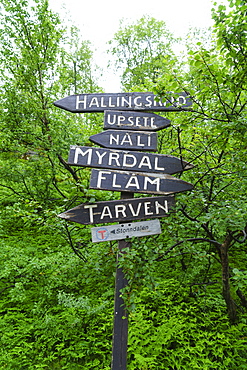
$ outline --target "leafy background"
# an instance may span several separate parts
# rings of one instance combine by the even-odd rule
[[[129,283],[122,293],[129,315],[128,369],[206,369],[246,369],[247,324],[246,249],[246,102],[246,6],[244,0],[229,1],[230,12],[224,6],[215,4],[212,13],[214,27],[205,35],[195,30],[183,42],[188,45],[185,54],[177,56],[173,48],[177,42],[164,23],[149,17],[143,17],[134,24],[121,24],[119,30],[109,44],[109,52],[122,72],[122,91],[151,91],[165,99],[167,91],[184,91],[190,94],[193,104],[191,111],[165,114],[172,122],[171,127],[159,133],[159,153],[170,154],[194,163],[194,168],[177,176],[194,184],[193,191],[176,195],[176,210],[161,221],[163,234],[154,237],[133,239],[131,248],[119,258],[119,265],[123,268]],[[66,29],[58,16],[50,11],[48,0],[36,0],[33,7],[25,0],[2,0],[0,50],[1,90],[0,119],[0,209],[1,213],[0,298],[1,329],[0,344],[0,368],[9,370],[40,369],[110,369],[112,338],[115,275],[117,251],[117,242],[92,244],[89,227],[77,224],[70,224],[58,218],[57,214],[85,202],[118,199],[118,193],[89,190],[90,169],[72,168],[66,163],[69,144],[92,145],[87,138],[102,129],[102,114],[74,115],[55,108],[53,102],[65,96],[76,93],[103,92],[97,81],[97,68],[93,63],[90,43],[82,39],[76,27]]]

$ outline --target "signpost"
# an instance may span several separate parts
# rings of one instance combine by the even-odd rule
[[[131,110],[138,111],[180,111],[188,108],[193,104],[189,97],[185,92],[177,93],[166,93],[166,97],[163,99],[159,99],[152,93],[139,92],[139,93],[134,92],[132,93],[115,93],[111,94],[105,93],[83,94],[72,95],[55,102],[54,105],[65,110],[75,113],[98,112],[103,112],[106,110],[116,110],[127,111]]]
[[[140,193],[145,194],[158,194],[165,195],[172,194],[185,191],[192,190],[193,185],[180,179],[174,177],[169,175],[163,174],[156,174],[138,173],[123,171],[108,171],[93,169],[91,173],[90,186],[91,190],[92,189],[115,191],[128,191]]]
[[[187,170],[192,168],[192,165],[176,157],[160,154],[147,153],[131,151],[122,151],[103,148],[87,147],[72,145],[69,153],[68,164],[77,166],[103,168],[122,170],[127,170],[154,173],[162,173],[173,174]]]
[[[170,126],[170,121],[163,117],[156,114],[150,113],[137,112],[131,111],[132,112],[122,111],[116,111],[106,110],[104,113],[104,129],[111,129],[132,130],[153,131],[157,131]]]
[[[117,149],[121,148],[134,150],[137,149],[137,150],[156,151],[157,149],[157,132],[130,131],[126,132],[122,130],[108,130],[103,132],[90,136],[89,140],[103,147]]]
[[[166,217],[175,205],[175,196],[158,196],[156,197],[149,197],[125,199],[110,201],[105,202],[105,201],[93,203],[88,203],[82,204],[58,215],[60,217],[70,221],[85,225],[94,224],[100,224],[118,222],[124,222],[132,220],[148,219]]]
[[[159,219],[154,219],[156,220],[130,223],[126,223],[120,224],[101,227],[97,227],[91,228],[92,238],[92,242],[99,242],[117,240],[121,240],[127,238],[136,237],[140,237],[159,234],[161,233],[161,229]]]
[[[104,148],[71,145],[69,154],[68,165],[94,168],[91,170],[90,189],[117,191],[121,193],[121,199],[112,201],[82,204],[58,215],[60,217],[70,221],[86,225],[120,222],[116,225],[94,227],[91,229],[93,242],[104,242],[118,239],[118,250],[115,289],[114,317],[112,357],[111,370],[127,370],[128,313],[121,295],[121,290],[126,287],[128,283],[121,268],[117,265],[119,257],[131,247],[131,243],[124,240],[127,238],[161,234],[159,218],[167,216],[176,203],[173,194],[193,189],[193,185],[170,175],[191,169],[193,165],[179,158],[168,155],[142,152],[140,151],[157,151],[157,131],[170,126],[170,120],[150,112],[176,112],[189,110],[192,104],[190,98],[185,92],[177,93],[166,92],[164,99],[160,99],[150,92],[134,92],[130,93],[108,94],[104,93],[71,95],[55,102],[55,106],[74,113],[99,112],[104,112],[104,127],[106,131],[91,136],[90,140]],[[134,193],[158,195],[150,197],[134,198]],[[129,222],[143,219],[148,221]]]

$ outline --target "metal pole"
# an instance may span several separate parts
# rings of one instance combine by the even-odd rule
[[[113,338],[112,355],[112,359],[111,370],[127,370],[127,354],[128,332],[128,314],[123,300],[121,296],[120,290],[127,286],[128,284],[127,280],[124,275],[122,268],[118,267],[118,259],[121,254],[125,253],[124,249],[131,246],[131,243],[121,239],[118,243],[118,252],[116,273],[115,288],[114,318]],[[126,199],[133,198],[134,193],[126,192],[121,192],[121,199]]]

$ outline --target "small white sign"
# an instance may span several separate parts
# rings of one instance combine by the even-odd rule
[[[126,238],[146,236],[160,234],[161,232],[160,222],[157,218],[155,220],[130,223],[126,223],[120,224],[101,227],[97,227],[91,228],[92,238],[92,242],[101,242],[115,240],[122,240]]]

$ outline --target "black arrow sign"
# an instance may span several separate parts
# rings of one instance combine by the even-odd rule
[[[89,138],[89,140],[101,146],[102,147],[120,149],[140,150],[155,151],[157,150],[157,133],[153,132],[133,131],[127,131],[129,132],[118,130],[109,130],[93,135]]]
[[[168,216],[170,210],[175,204],[175,200],[174,196],[160,196],[156,197],[135,198],[124,200],[117,200],[104,202],[88,203],[82,204],[58,215],[60,217],[70,221],[85,225],[90,224],[99,224],[117,222],[122,222],[132,220],[159,218]]]
[[[85,167],[107,168],[112,169],[127,170],[154,173],[160,173],[173,174],[193,168],[194,166],[185,161],[181,161],[179,158],[167,155],[148,153],[114,150],[102,148],[71,146],[69,155],[68,164]]]
[[[158,194],[166,195],[191,190],[193,187],[193,185],[180,179],[174,177],[169,175],[163,174],[150,174],[138,173],[123,171],[113,171],[101,170],[93,169],[91,173],[90,186],[91,189],[97,189],[115,191],[123,192],[124,191],[137,193]]]
[[[113,93],[111,94],[107,93],[85,94],[71,95],[55,102],[54,105],[58,107],[75,113],[94,112],[103,112],[106,110],[120,110],[151,111],[177,111],[185,109],[191,106],[192,102],[187,94],[183,92],[179,93],[166,93],[166,97],[162,101],[157,99],[153,93],[132,92],[134,93]]]
[[[170,126],[170,120],[156,114],[150,113],[136,112],[114,111],[106,110],[104,116],[104,129],[111,129],[109,128],[125,130],[156,131]]]

